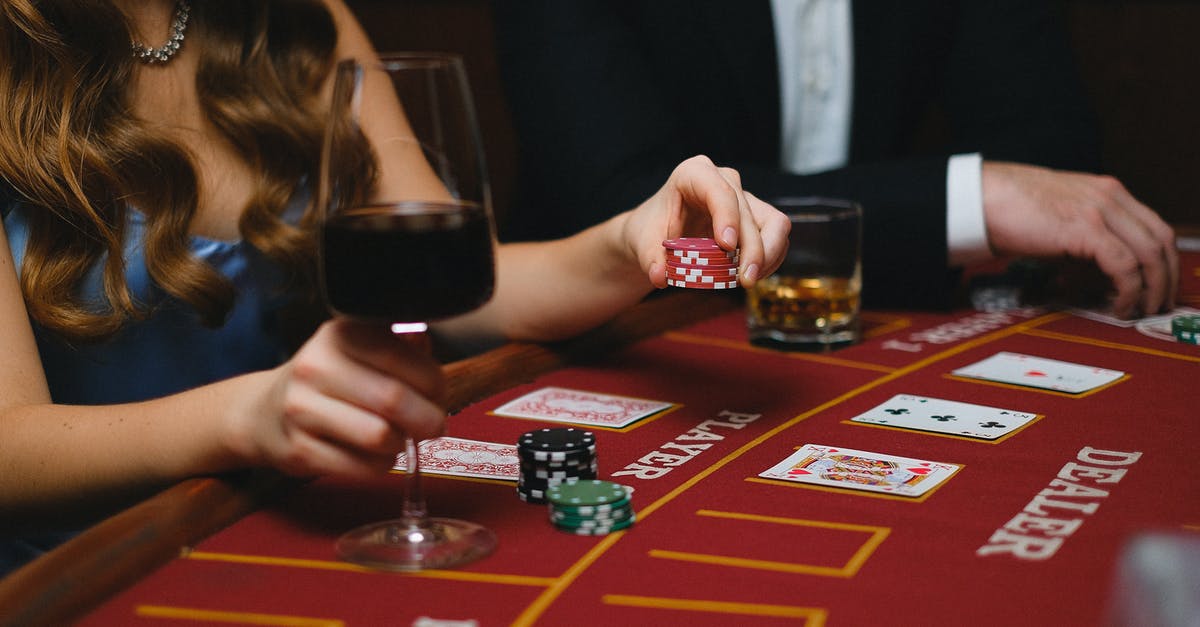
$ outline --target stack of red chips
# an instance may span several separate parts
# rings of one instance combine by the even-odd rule
[[[737,277],[739,258],[737,250],[729,251],[722,249],[713,238],[697,238],[684,237],[664,241],[663,245],[667,250],[667,283],[671,286],[687,288],[712,289],[729,289],[738,287]]]

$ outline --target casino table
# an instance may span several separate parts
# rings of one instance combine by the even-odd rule
[[[107,520],[0,583],[0,622],[100,625],[225,624],[324,625],[524,625],[867,625],[1100,625],[1132,592],[1117,585],[1130,547],[1149,537],[1192,548],[1200,538],[1200,475],[1194,468],[1200,431],[1195,383],[1200,380],[1200,349],[1134,326],[1121,327],[1049,309],[938,312],[866,311],[863,342],[828,353],[779,352],[748,344],[739,300],[727,293],[672,290],[573,342],[544,346],[513,344],[446,366],[452,389],[449,435],[505,443],[548,423],[493,415],[492,409],[533,389],[556,386],[667,401],[676,407],[620,429],[593,428],[601,476],[631,487],[638,520],[630,529],[596,537],[567,534],[549,524],[546,506],[521,502],[511,481],[425,475],[424,486],[432,514],[481,522],[500,538],[494,554],[459,569],[406,573],[372,571],[337,560],[333,540],[353,526],[399,514],[402,477],[398,472],[371,480],[293,480],[262,472],[184,482]],[[916,498],[761,479],[758,474],[809,442],[956,464],[962,468],[934,490]],[[901,392],[1036,413],[1036,421],[996,442],[861,424],[849,419]],[[1123,371],[1123,378],[1089,393],[1071,394],[962,378],[950,372],[1004,350]],[[1183,305],[1200,309],[1200,253],[1183,256]]]

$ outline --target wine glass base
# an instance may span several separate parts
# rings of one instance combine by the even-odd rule
[[[406,571],[449,568],[465,564],[487,556],[493,551],[497,543],[494,533],[482,526],[466,521],[442,518],[427,518],[422,520],[396,519],[368,524],[349,531],[338,539],[336,546],[337,554],[345,561],[381,570]]]

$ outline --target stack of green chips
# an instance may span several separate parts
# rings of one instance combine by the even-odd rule
[[[629,528],[636,521],[636,515],[632,507],[629,488],[620,484],[599,480],[568,480],[568,482],[549,487],[545,496],[549,504],[549,518],[558,529],[580,535],[602,535]]]
[[[1189,314],[1176,316],[1172,320],[1172,333],[1178,341],[1191,344],[1200,344],[1200,315]]]

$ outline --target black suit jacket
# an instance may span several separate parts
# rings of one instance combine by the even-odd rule
[[[951,154],[981,151],[986,159],[1011,160],[1077,170],[1095,170],[1099,152],[1091,113],[1084,101],[1055,2],[1048,0],[870,0],[853,3],[853,97],[849,165],[837,170],[802,177],[780,170],[780,106],[772,12],[768,0],[497,0],[494,5],[500,61],[520,149],[518,196],[501,235],[508,239],[538,239],[566,235],[636,205],[654,192],[679,162],[698,153],[739,170],[746,188],[760,197],[819,194],[857,199],[864,205],[864,298],[867,304],[928,307],[947,304],[955,273],[946,265],[945,162]]]

